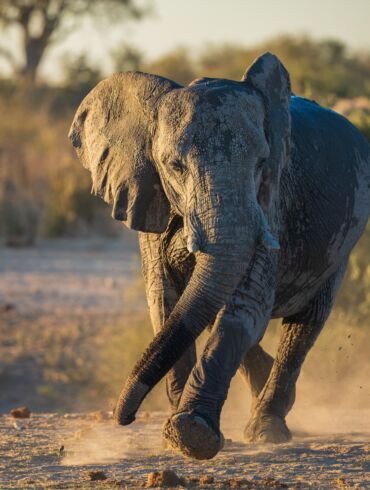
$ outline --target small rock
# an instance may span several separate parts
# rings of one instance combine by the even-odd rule
[[[9,312],[15,310],[15,305],[11,303],[5,303],[1,305],[0,306],[0,313],[4,313]]]
[[[236,478],[231,478],[228,482],[230,487],[232,488],[236,488],[241,486],[241,481]]]
[[[261,481],[261,483],[269,488],[288,488],[290,487],[286,484],[280,481],[270,477],[267,477]]]
[[[341,487],[347,487],[347,483],[344,477],[340,477],[336,479],[335,478],[334,482],[336,485],[336,486],[340,488]]]
[[[101,422],[109,419],[110,418],[107,412],[101,411],[103,410],[99,410],[91,413],[91,417],[97,422]]]
[[[247,488],[251,487],[251,483],[249,480],[245,479],[243,479],[231,478],[228,483],[231,488],[241,488],[239,487]]]
[[[29,418],[31,414],[31,411],[26,406],[22,406],[11,410],[10,413],[11,416],[15,418]]]
[[[177,476],[175,472],[171,470],[162,470],[164,471],[154,472],[148,474],[146,488],[156,487],[166,487],[185,486],[185,480]]]
[[[107,477],[103,470],[91,470],[89,472],[88,470],[85,474],[86,479],[92,481],[102,481],[107,479]]]
[[[199,478],[199,484],[203,485],[212,484],[214,483],[214,477],[209,475],[201,475]]]
[[[23,430],[24,427],[21,425],[16,421],[14,421],[13,425],[14,429],[18,430],[19,431]]]

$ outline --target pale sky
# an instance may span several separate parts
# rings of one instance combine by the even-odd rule
[[[140,48],[149,60],[180,46],[188,46],[196,54],[208,43],[238,43],[244,45],[256,44],[270,37],[283,33],[305,33],[317,38],[334,38],[345,41],[353,49],[370,48],[370,0],[202,0],[153,0],[154,14],[150,17],[136,23],[117,24],[100,30],[93,29],[91,23],[86,21],[60,44],[50,49],[42,67],[42,73],[49,78],[58,78],[60,71],[60,57],[64,54],[77,54],[87,51],[92,61],[102,67],[106,73],[112,70],[107,54],[123,41],[128,41]],[[17,36],[14,31],[4,42],[17,45]]]

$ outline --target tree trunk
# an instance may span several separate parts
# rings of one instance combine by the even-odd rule
[[[38,69],[46,48],[48,43],[48,40],[41,36],[37,38],[29,37],[25,42],[24,48],[25,56],[25,62],[23,67],[21,68],[20,73],[21,77],[26,81],[33,84],[35,83]]]
[[[23,39],[24,64],[19,71],[19,76],[29,83],[35,84],[38,69],[46,49],[50,43],[50,39],[53,33],[58,26],[60,21],[61,14],[65,5],[63,1],[59,6],[59,8],[52,16],[48,16],[47,8],[37,8],[37,6],[24,6],[20,13],[19,27],[22,29]],[[34,13],[37,12],[41,15],[41,23],[42,27],[41,32],[37,35],[33,35],[30,29]]]

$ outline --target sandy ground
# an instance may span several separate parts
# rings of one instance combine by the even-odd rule
[[[0,248],[0,411],[4,412],[20,404],[27,404],[34,410],[72,410],[75,406],[77,384],[86,385],[92,380],[91,371],[96,361],[94,354],[98,349],[104,326],[115,322],[122,316],[127,298],[124,293],[132,287],[132,279],[138,275],[139,259],[136,238],[134,234],[113,240],[60,240],[40,244],[32,248]],[[135,298],[136,308],[143,308],[144,298]]]
[[[245,445],[240,438],[247,418],[248,403],[244,387],[240,385],[238,395],[242,412],[235,413],[230,410],[236,404],[228,402],[223,417],[222,430],[228,440],[224,449],[215,459],[207,462],[198,462],[185,459],[162,447],[161,428],[166,414],[142,411],[138,421],[126,428],[115,427],[106,413],[77,413],[79,409],[92,410],[97,401],[108,410],[107,401],[99,390],[90,399],[82,392],[94,379],[93,371],[97,362],[96,354],[108,340],[102,325],[121,317],[125,301],[131,301],[130,308],[143,309],[142,294],[130,300],[123,292],[131,287],[139,266],[135,236],[107,242],[95,240],[46,243],[31,249],[0,249],[0,413],[0,488],[135,488],[145,485],[148,473],[168,469],[174,470],[188,487],[200,488],[200,477],[209,476],[207,488],[370,488],[369,450],[370,446],[370,416],[367,377],[363,370],[363,356],[360,366],[351,366],[363,377],[355,384],[344,378],[341,386],[329,384],[320,387],[321,392],[327,392],[326,406],[312,408],[312,400],[333,361],[322,366],[319,376],[299,385],[300,395],[287,421],[295,436],[291,443],[280,446]],[[345,370],[356,357],[350,349],[358,349],[356,339],[345,331],[338,342],[337,352],[348,351]],[[14,419],[7,414],[12,407],[27,404],[33,413],[30,419]],[[102,470],[107,480],[91,482],[88,471]],[[318,354],[319,361],[328,353],[324,344]],[[328,403],[328,398],[345,402],[349,406],[339,408],[339,402]],[[361,393],[360,404],[350,399]]]
[[[138,488],[145,486],[149,473],[169,469],[184,479],[184,486],[196,488],[286,488],[299,489],[370,488],[369,458],[370,444],[366,441],[366,434],[298,435],[292,443],[276,446],[246,445],[239,441],[241,418],[236,414],[223,423],[223,430],[227,439],[225,447],[213,460],[201,462],[189,460],[162,447],[161,438],[161,427],[166,414],[154,413],[143,413],[135,423],[128,427],[116,427],[100,413],[90,414],[36,414],[27,420],[16,420],[3,415],[0,420],[1,441],[0,450],[0,488]],[[91,471],[103,471],[106,480],[101,482],[90,482]],[[206,475],[211,483],[202,485],[200,478]]]
[[[79,315],[97,315],[116,314],[122,306],[122,292],[127,286],[133,274],[137,271],[139,262],[137,245],[134,234],[128,238],[105,241],[94,239],[73,241],[65,240],[50,241],[33,248],[0,248],[0,305],[7,302],[14,304],[19,314],[27,315],[38,314],[51,314],[55,317]]]

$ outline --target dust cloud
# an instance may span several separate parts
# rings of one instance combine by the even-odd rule
[[[161,429],[161,423],[158,423],[158,417],[144,413],[143,416],[139,416],[137,421],[129,427],[121,427],[117,425],[111,420],[98,423],[92,420],[86,420],[84,427],[74,433],[66,440],[63,461],[63,465],[69,466],[103,464],[111,464],[129,458],[159,454],[162,450]],[[150,430],[143,429],[143,423],[150,423]]]
[[[287,423],[293,434],[294,443],[313,437],[340,437],[350,441],[370,439],[370,395],[369,390],[370,360],[370,342],[365,328],[351,328],[345,323],[338,323],[334,320],[328,322],[326,328],[308,356],[297,384],[296,403],[287,418]],[[66,445],[66,453],[62,463],[66,465],[78,465],[111,463],[128,458],[163,454],[162,427],[167,415],[165,388],[163,384],[155,388],[154,396],[145,402],[145,406],[139,413],[137,421],[128,427],[117,427],[111,420],[98,423],[86,421],[86,426],[74,434]],[[248,420],[251,408],[251,398],[249,389],[240,375],[235,375],[222,415],[221,428],[225,437],[238,442],[243,442],[243,430]],[[270,354],[276,352],[280,334],[280,326],[276,324],[267,333],[263,342],[264,347]],[[243,444],[238,449],[241,453],[250,455],[273,450],[272,448]],[[152,410],[157,405],[159,397],[164,402],[159,413]]]
[[[352,327],[350,321],[339,320],[334,316],[329,320],[319,338],[307,356],[297,383],[296,398],[295,404],[287,417],[288,426],[296,437],[302,436],[336,434],[368,434],[370,439],[370,339],[368,326]],[[249,388],[238,374],[233,380],[223,416],[224,421],[235,416],[233,412],[238,408],[241,434],[248,419],[251,407]],[[274,322],[267,332],[262,342],[263,348],[273,356],[276,351],[280,336],[280,322]]]

